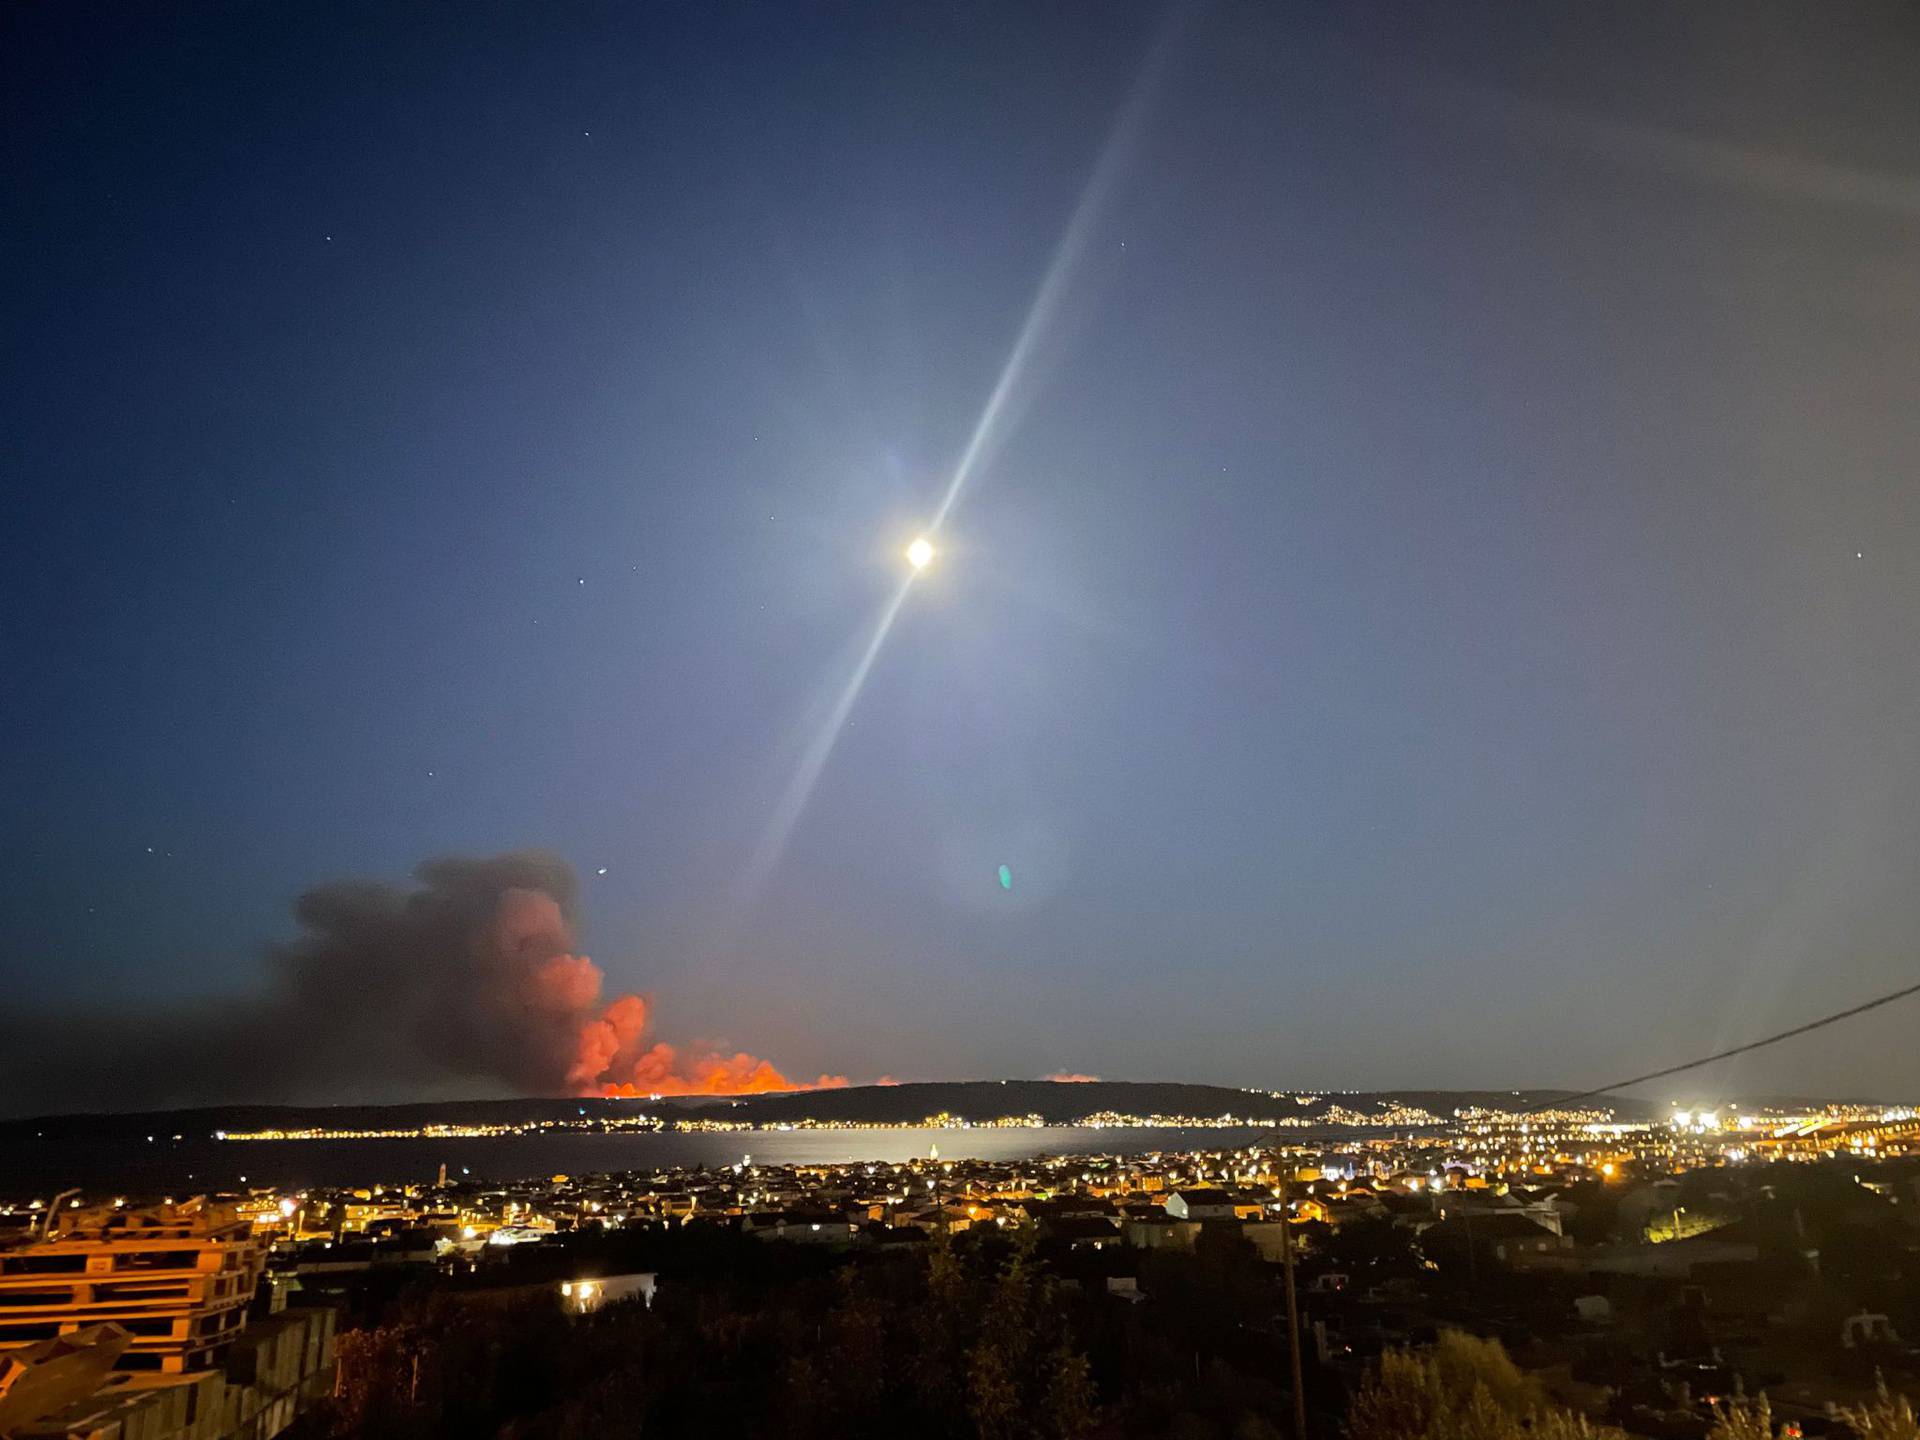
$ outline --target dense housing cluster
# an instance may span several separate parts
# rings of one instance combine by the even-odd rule
[[[897,1162],[766,1163],[744,1148],[733,1163],[499,1180],[440,1172],[435,1179],[186,1198],[71,1194],[10,1197],[0,1222],[0,1417],[32,1440],[270,1437],[310,1410],[318,1433],[361,1435],[342,1405],[381,1372],[392,1307],[408,1294],[532,1321],[527,1306],[576,1321],[693,1303],[711,1319],[715,1266],[739,1268],[735,1252],[812,1254],[816,1267],[902,1266],[929,1285],[946,1255],[971,1256],[987,1283],[1008,1255],[1027,1256],[1091,1363],[1086,1403],[1137,1417],[1152,1407],[1126,1368],[1093,1363],[1113,1344],[1154,1347],[1153,1317],[1222,1326],[1216,1363],[1258,1371],[1280,1359],[1279,1273],[1296,1268],[1306,1352],[1305,1395],[1331,1422],[1377,1355],[1457,1329],[1495,1336],[1581,1408],[1642,1434],[1704,1435],[1713,1396],[1763,1386],[1795,1427],[1817,1429],[1828,1405],[1857,1402],[1874,1376],[1910,1377],[1920,1356],[1902,1336],[1920,1335],[1920,1118],[1911,1110],[1838,1106],[1800,1113],[1705,1110],[1626,1122],[1596,1109],[1509,1110],[1474,1105],[1439,1123],[1362,1129],[1227,1148],[990,1160],[927,1152]],[[931,1130],[970,1128],[951,1115],[930,1118]]]

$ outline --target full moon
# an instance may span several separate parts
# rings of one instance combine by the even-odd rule
[[[923,569],[931,560],[935,553],[934,548],[925,537],[914,539],[905,551],[906,557],[915,570]]]

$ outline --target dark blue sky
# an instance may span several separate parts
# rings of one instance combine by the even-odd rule
[[[0,548],[6,1007],[49,1027],[161,997],[211,1005],[259,991],[297,892],[338,876],[401,877],[426,856],[551,847],[582,873],[582,945],[620,986],[654,994],[666,1038],[723,1037],[801,1073],[946,1077],[1050,1072],[1322,1086],[1600,1084],[1911,982],[1920,958],[1920,111],[1920,24],[1904,9],[1635,5],[1508,13],[1102,5],[14,6],[4,22],[6,377]],[[1029,317],[1032,352],[770,875],[748,883],[772,813],[901,577],[900,547],[934,511]],[[1702,1086],[1920,1091],[1920,1012],[1891,1010],[1701,1080]]]

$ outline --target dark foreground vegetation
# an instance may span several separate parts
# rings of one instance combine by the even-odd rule
[[[1282,1276],[1230,1227],[1204,1229],[1191,1251],[1089,1248],[1023,1225],[852,1251],[765,1241],[716,1223],[576,1232],[470,1276],[376,1274],[350,1291],[336,1396],[302,1423],[301,1440],[567,1440],[694,1436],[916,1440],[1262,1440],[1292,1433]],[[1920,1252],[1894,1211],[1857,1214],[1864,1191],[1810,1166],[1768,1176],[1759,1205],[1740,1207],[1727,1174],[1688,1203],[1733,1205],[1759,1243],[1752,1261],[1696,1267],[1694,1280],[1617,1280],[1604,1324],[1581,1322],[1573,1302],[1601,1278],[1515,1272],[1484,1240],[1434,1225],[1418,1236],[1388,1219],[1303,1227],[1302,1292],[1309,1324],[1305,1397],[1312,1440],[1794,1440],[1920,1440],[1912,1409],[1898,1397],[1920,1378],[1911,1344],[1868,1351],[1837,1348],[1844,1318],[1871,1309],[1911,1336],[1920,1326]],[[640,1271],[659,1275],[656,1300],[573,1317],[560,1308],[560,1281]],[[1624,1222],[1607,1187],[1581,1189],[1573,1229],[1595,1241],[1617,1239]]]
[[[670,1254],[634,1255],[625,1263],[668,1261],[653,1308],[623,1304],[583,1318],[564,1315],[552,1286],[514,1292],[419,1289],[376,1304],[368,1326],[342,1336],[340,1392],[303,1433],[343,1440],[467,1440],[490,1436],[553,1440],[624,1436],[863,1437],[1002,1440],[1136,1435],[1263,1440],[1281,1434],[1288,1408],[1276,1286],[1263,1267],[1225,1246],[1145,1258],[1157,1302],[1141,1307],[1109,1299],[1100,1277],[1064,1277],[1037,1259],[1028,1241],[990,1233],[854,1261],[797,1247],[690,1229],[670,1238]]]

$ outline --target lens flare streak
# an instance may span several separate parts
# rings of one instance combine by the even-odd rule
[[[1138,134],[1158,72],[1164,66],[1170,31],[1163,31],[1132,87],[1070,217],[1007,358],[976,423],[928,530],[935,534],[950,515],[968,481],[1004,438],[1002,433],[1018,412],[1010,403],[1021,388],[1037,345],[1051,324],[1106,201]]]
[[[1053,321],[1109,195],[1139,132],[1157,76],[1166,63],[1174,27],[1170,23],[1160,31],[1111,129],[1059,241],[1022,324],[927,530],[907,551],[911,569],[886,606],[860,658],[821,729],[803,753],[793,776],[783,792],[743,876],[742,903],[750,907],[779,861],[820,778],[917,575],[935,553],[932,541],[953,511],[969,479],[995,451],[1015,418],[1033,355]]]
[[[914,570],[905,577],[886,606],[859,659],[821,727],[800,758],[795,771],[776,806],[746,872],[744,889],[749,902],[754,898],[779,861],[842,732],[918,573]]]

